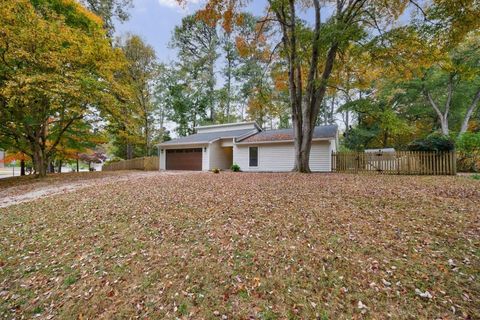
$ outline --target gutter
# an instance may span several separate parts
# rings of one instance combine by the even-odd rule
[[[292,143],[295,141],[292,139],[290,140],[279,140],[257,141],[239,142],[235,144],[240,145],[244,145],[259,144],[263,144],[282,143]],[[327,137],[325,138],[316,138],[312,139],[312,142],[319,141],[328,141],[333,140],[336,138],[334,137]]]
[[[192,142],[174,143],[163,143],[156,145],[159,147],[163,147],[187,145],[203,145],[211,143],[208,141],[201,141],[199,142]]]

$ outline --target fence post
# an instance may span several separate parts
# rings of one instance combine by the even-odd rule
[[[456,152],[455,150],[451,152],[452,154],[452,164],[453,166],[452,171],[452,175],[456,175],[457,173],[457,169],[456,156]]]

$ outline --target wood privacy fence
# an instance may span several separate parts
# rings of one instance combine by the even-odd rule
[[[138,158],[111,163],[103,166],[102,169],[104,171],[131,170],[141,170],[150,171],[159,170],[159,157],[154,156],[152,157],[148,157]]]
[[[371,153],[349,152],[336,152],[332,153],[332,172],[360,173],[365,172],[373,172],[385,174],[426,175],[456,175],[456,155],[454,151],[450,152],[434,152],[412,151],[398,151],[394,152],[377,152]]]

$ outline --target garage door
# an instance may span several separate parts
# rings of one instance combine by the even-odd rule
[[[166,150],[166,170],[202,170],[202,148],[193,148],[191,149],[182,149]]]

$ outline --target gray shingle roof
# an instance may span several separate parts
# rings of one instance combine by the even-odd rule
[[[289,141],[293,140],[293,129],[281,129],[277,130],[269,130],[263,131],[239,141],[241,143],[257,142],[278,141]],[[319,126],[314,128],[313,139],[328,138],[335,138],[337,133],[338,128],[337,125],[327,125],[325,126]]]
[[[223,138],[236,138],[246,134],[253,131],[253,129],[243,129],[241,130],[235,130],[215,132],[203,133],[194,134],[192,135],[175,139],[161,143],[160,146],[165,146],[179,144],[199,144],[208,143],[215,140]]]

